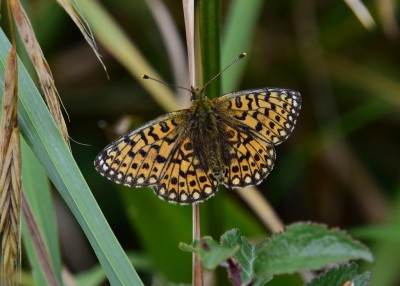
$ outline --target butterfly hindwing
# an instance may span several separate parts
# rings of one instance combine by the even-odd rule
[[[217,190],[218,182],[211,173],[211,170],[204,169],[200,164],[199,159],[195,151],[195,147],[190,136],[184,138],[181,143],[177,145],[172,157],[165,166],[159,182],[155,188],[156,193],[163,199],[181,204],[193,203],[204,200],[215,194]]]
[[[215,100],[223,109],[226,109],[228,114],[240,123],[247,126],[262,136],[267,140],[275,145],[282,143],[291,133],[295,125],[301,106],[301,95],[296,91],[288,89],[270,88],[263,88],[265,89],[248,90],[227,94]]]
[[[269,142],[255,134],[245,126],[232,125],[231,127],[229,123],[221,123],[221,128],[223,128],[228,135],[228,138],[224,144],[224,150],[226,150],[223,156],[224,166],[224,174],[222,183],[229,188],[236,188],[259,184],[270,172],[272,170],[276,156],[274,146]]]

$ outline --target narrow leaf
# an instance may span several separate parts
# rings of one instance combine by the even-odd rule
[[[227,63],[231,61],[241,52],[251,52],[250,49],[254,41],[253,36],[262,11],[262,7],[266,1],[258,0],[247,1],[239,0],[234,1],[231,1],[225,25],[223,30],[222,47],[221,51],[222,63]],[[246,66],[247,65],[243,64],[241,65],[237,65],[224,73],[222,89],[224,93],[236,90],[240,83],[240,79]]]
[[[201,39],[202,57],[203,85],[220,72],[220,31],[221,5],[220,0],[203,0],[200,5],[201,9],[200,13],[201,15]],[[220,78],[216,78],[211,85],[208,86],[206,91],[207,97],[212,98],[218,97],[221,91]],[[224,64],[231,62],[234,57],[228,61]]]
[[[92,32],[87,22],[80,11],[80,10],[79,6],[77,2],[73,0],[57,0],[57,2],[61,5],[71,18],[80,30],[85,39],[92,49],[98,59],[102,65],[105,71],[106,71],[106,67],[101,59],[101,56],[99,52]]]
[[[47,174],[69,207],[85,233],[106,273],[111,285],[142,285],[141,281],[125,254],[104,217],[68,148],[53,121],[39,93],[22,64],[19,62],[19,112],[18,117],[22,134],[44,168]],[[0,63],[4,62],[11,45],[1,30],[0,35]],[[0,81],[2,85],[4,74],[4,64],[0,64]]]
[[[32,211],[35,220],[38,225],[39,231],[51,260],[51,262],[57,277],[58,283],[61,284],[61,262],[60,247],[58,241],[58,236],[55,212],[52,202],[52,196],[49,182],[45,172],[35,156],[32,152],[23,138],[21,138],[22,158],[22,184],[24,193]],[[34,248],[33,241],[30,237],[26,223],[23,218],[22,229],[22,236],[28,259],[32,269],[32,275],[36,285],[46,285],[46,281],[40,264]]]
[[[130,40],[126,34],[107,11],[101,5],[98,1],[90,0],[80,0],[79,3],[80,9],[83,13],[87,21],[90,25],[96,37],[111,54],[123,65],[154,98],[165,110],[169,111],[176,110],[177,106],[174,95],[169,87],[141,79],[144,72],[146,74],[158,79],[162,78],[151,66],[135,45]]]

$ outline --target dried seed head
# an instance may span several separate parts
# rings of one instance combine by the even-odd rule
[[[90,46],[106,72],[107,72],[106,68],[102,60],[101,61],[101,56],[99,52],[92,32],[90,28],[90,27],[79,9],[78,3],[75,2],[77,1],[63,0],[57,0],[57,1],[64,9],[69,15],[74,22],[80,30],[85,39]]]
[[[17,27],[26,50],[29,56],[38,76],[41,88],[44,94],[49,109],[57,126],[68,145],[69,145],[69,138],[68,133],[61,109],[59,100],[60,98],[57,90],[55,86],[53,77],[50,69],[41,49],[29,20],[23,8],[18,0],[11,0],[10,2],[12,11],[15,21]]]
[[[9,54],[7,61],[5,77],[4,93],[2,107],[2,118],[0,124],[0,228],[0,233],[2,242],[1,249],[2,257],[0,265],[1,275],[0,285],[16,285],[18,281],[20,270],[20,255],[21,251],[20,242],[20,221],[21,199],[21,164],[20,135],[17,122],[17,59],[14,45]]]

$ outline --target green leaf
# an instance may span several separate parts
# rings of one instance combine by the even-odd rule
[[[400,230],[398,226],[394,224],[389,224],[385,225],[376,225],[353,228],[350,231],[351,234],[359,238],[378,241],[395,243],[400,241]]]
[[[155,84],[150,81],[142,80],[143,71],[157,79],[163,79],[154,69],[132,41],[130,40],[125,32],[117,23],[117,22],[101,4],[100,1],[90,0],[78,0],[77,4],[91,28],[98,41],[126,68],[161,106],[168,111],[176,110],[177,106],[174,94],[170,88],[164,85],[159,85]]]
[[[226,232],[221,238],[221,245],[227,247],[232,247],[236,245],[240,245],[240,250],[234,254],[234,258],[239,264],[241,269],[240,274],[241,282],[246,285],[252,283],[252,285],[264,285],[272,277],[263,278],[259,279],[255,277],[254,268],[254,264],[257,258],[258,252],[258,248],[250,244],[246,237],[242,236],[238,229],[234,229]]]
[[[254,270],[259,277],[268,277],[275,274],[292,273],[302,271],[319,269],[331,263],[339,263],[354,259],[363,259],[372,262],[373,258],[372,253],[366,247],[343,232],[338,230],[329,230],[323,225],[301,223],[297,223],[287,227],[285,231],[272,237],[271,239],[262,242],[259,247],[259,255],[255,263]]]
[[[200,4],[201,26],[200,30],[201,32],[202,64],[203,76],[204,84],[210,80],[220,72],[220,22],[221,5],[220,0],[202,0]],[[206,93],[209,98],[214,98],[220,96],[220,77],[217,77],[207,88]],[[231,58],[228,63],[233,60]]]
[[[53,120],[46,107],[41,96],[21,62],[19,62],[19,87],[18,119],[21,132],[30,148],[36,156],[49,177],[69,207],[85,233],[106,273],[111,285],[142,285],[141,281],[125,254],[104,217],[80,171],[68,148],[55,125]],[[11,45],[1,29],[0,36],[0,84],[3,85],[5,62]]]
[[[75,276],[77,284],[83,286],[93,286],[100,285],[105,282],[106,276],[103,269],[100,265],[96,265],[89,270],[82,272]],[[143,255],[141,255],[130,253],[128,256],[132,264],[137,270],[151,272],[151,264],[147,257]],[[43,284],[36,284],[39,285],[45,285]]]
[[[353,279],[354,285],[355,286],[369,286],[371,283],[371,272],[367,271],[369,272],[365,272],[362,274],[358,275]]]
[[[370,285],[370,272],[366,272],[362,274],[358,274],[358,265],[355,263],[349,263],[351,264],[346,264],[336,267],[330,269],[324,273],[313,279],[310,283],[306,284],[306,286],[324,286],[328,285],[333,286],[342,286],[349,281],[353,282],[352,286],[366,286]]]
[[[192,245],[190,245],[186,243],[180,242],[179,245],[180,250],[187,252],[196,252],[196,248]]]
[[[61,261],[60,250],[58,242],[58,234],[56,224],[56,218],[52,200],[51,191],[48,179],[42,167],[28,146],[23,138],[21,138],[22,162],[22,181],[23,189],[37,224],[48,254],[51,260],[51,263],[56,274],[59,284],[62,285],[61,281]],[[36,285],[45,285],[47,282],[42,274],[42,270],[36,256],[25,222],[23,222],[22,232],[22,236],[29,261],[32,268],[33,275]]]
[[[223,246],[219,244],[210,237],[207,236],[200,239],[195,240],[192,245],[188,245],[183,243],[180,243],[181,250],[191,252],[195,252],[199,257],[202,263],[205,268],[210,270],[214,269],[219,265],[226,260],[231,257],[239,250],[240,246],[237,244],[230,246]]]
[[[262,11],[262,7],[266,1],[258,0],[247,1],[239,0],[231,1],[224,29],[222,40],[222,51],[221,55],[223,64],[229,63],[242,52],[250,52],[251,47],[254,42],[253,36]],[[240,80],[245,69],[246,65],[242,63],[231,68],[224,73],[222,89],[224,93],[236,90],[240,84]],[[245,59],[241,61],[247,61]]]

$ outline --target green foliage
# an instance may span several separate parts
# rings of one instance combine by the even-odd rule
[[[182,245],[182,249],[197,253],[206,269],[213,269],[219,265],[227,265],[230,278],[235,277],[235,272],[240,271],[240,282],[246,285],[263,285],[271,279],[274,275],[285,274],[321,269],[332,263],[342,263],[352,260],[361,259],[372,262],[373,258],[371,253],[366,247],[343,232],[335,229],[331,230],[322,225],[306,223],[296,223],[289,226],[282,232],[265,239],[254,245],[250,244],[247,238],[241,235],[239,230],[235,229],[226,232],[221,238],[220,245],[209,237],[194,241],[192,245]],[[343,279],[358,279],[359,283],[363,283],[364,276],[356,278],[348,269],[344,267],[331,274],[327,273],[327,279],[338,274],[343,275]],[[232,260],[240,266],[232,270]],[[355,266],[351,266],[352,271],[356,271]]]
[[[44,169],[80,224],[104,268],[111,283],[126,285],[130,285],[134,282],[138,285],[142,284],[106,221],[91,192],[68,148],[55,125],[53,120],[39,93],[23,65],[19,61],[19,96],[18,119],[21,132],[32,151],[36,156]],[[5,60],[11,45],[1,29],[0,34],[0,83],[3,87]],[[43,208],[51,208],[51,205],[42,205]]]
[[[192,245],[188,245],[183,243],[180,244],[181,251],[182,250],[190,252],[195,252],[200,258],[205,268],[210,270],[214,269],[222,262],[233,256],[240,248],[238,244],[231,246],[227,246],[221,245],[216,242],[210,237],[203,237],[203,238],[195,240]]]
[[[253,285],[262,285],[271,279],[273,277],[260,277],[255,271],[254,267],[257,260],[260,254],[260,246],[264,245],[262,242],[254,246],[250,244],[246,237],[242,236],[238,229],[234,229],[226,232],[221,238],[221,245],[229,246],[234,245],[240,245],[240,250],[233,256],[240,266],[240,277],[243,284],[249,285],[252,281]]]
[[[313,270],[323,267],[330,263],[338,263],[354,259],[363,259],[372,263],[373,258],[368,248],[341,231],[333,229],[331,231],[322,225],[312,224],[296,223],[287,227],[284,232],[274,235],[270,239],[263,242],[259,245],[259,253],[257,261],[254,266],[257,272],[262,273],[266,276],[276,274],[291,273],[300,271]]]
[[[355,263],[349,263],[351,264],[346,264],[331,268],[322,274],[315,278],[309,283],[306,284],[306,286],[327,286],[325,285],[334,286],[342,286],[346,285],[345,283],[349,281],[355,283],[348,285],[357,286],[370,286],[370,272],[366,272],[362,274],[358,274],[358,265]]]
[[[21,141],[22,156],[23,160],[22,165],[23,189],[39,229],[43,241],[51,261],[50,263],[53,267],[53,269],[56,274],[59,284],[62,285],[61,281],[61,257],[57,232],[55,212],[52,203],[51,191],[48,179],[45,172],[35,156],[23,138]],[[28,232],[26,222],[23,220],[22,229],[22,236],[30,264],[32,268],[33,275],[36,285],[46,285],[47,283],[43,274],[32,243],[32,238]]]
[[[83,286],[92,286],[101,285],[107,278],[103,268],[99,264],[88,270],[83,272],[76,276],[76,281],[78,285]],[[147,257],[137,254],[130,253],[132,254],[128,254],[128,257],[135,269],[139,271],[150,271],[153,267]],[[41,283],[36,285],[42,285]]]

